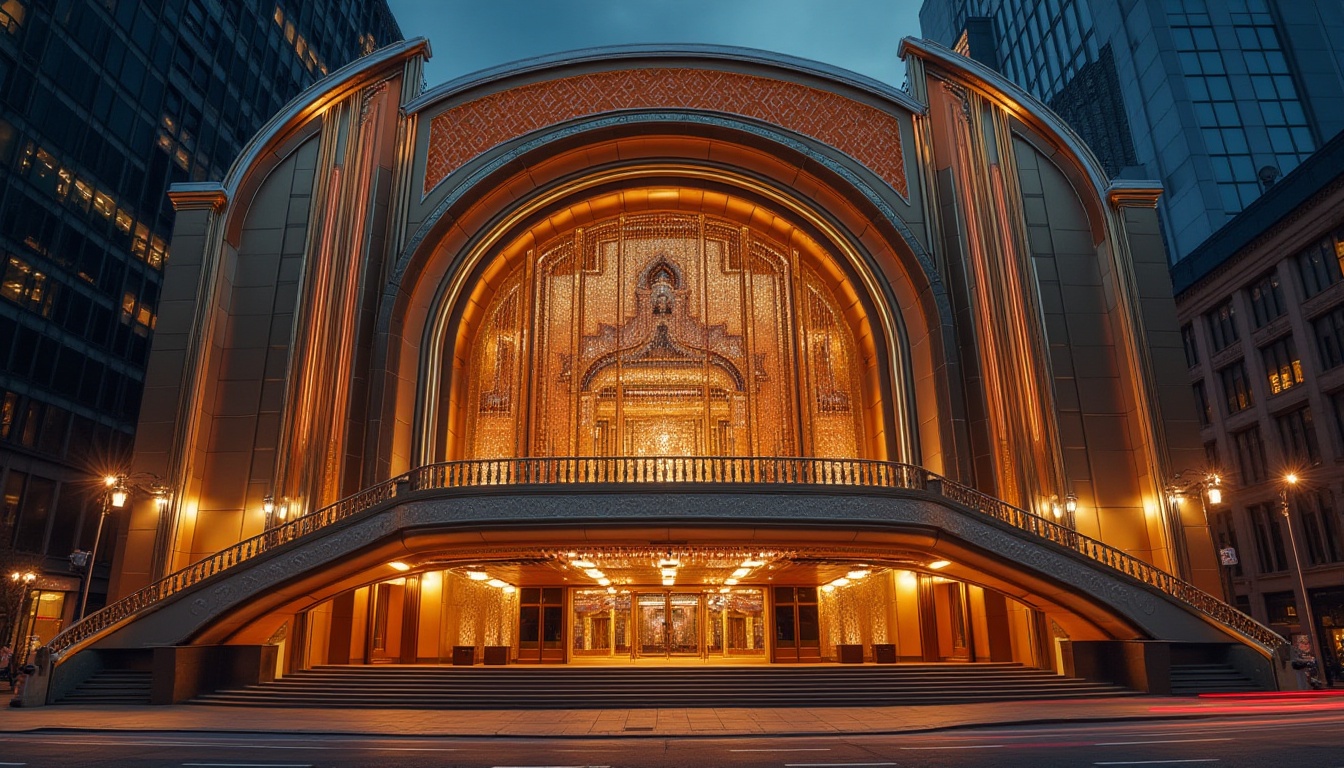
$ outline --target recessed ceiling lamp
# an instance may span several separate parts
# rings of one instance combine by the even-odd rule
[[[724,581],[725,585],[733,586],[739,583],[738,579],[734,578],[729,578]]]
[[[590,568],[585,571],[586,575],[594,579],[601,579],[605,577],[605,575],[601,570],[594,568]]]
[[[865,578],[871,571],[864,569],[857,569],[848,572],[846,576],[852,580],[859,580]]]
[[[411,570],[411,566],[402,562],[396,561],[388,563],[388,566],[395,570],[403,572]]]
[[[585,558],[571,561],[571,565],[583,569],[596,568],[595,563]]]
[[[745,577],[750,571],[750,569],[743,567],[744,568],[739,568],[732,572],[732,577],[735,579],[739,579]]]
[[[508,583],[503,581],[499,579],[490,579],[487,583],[491,586],[498,588],[504,588],[510,586]]]
[[[759,567],[765,564],[763,560],[748,558],[741,563],[742,567],[747,568],[752,568]]]
[[[675,583],[675,578],[669,577],[664,577],[662,580],[662,586],[673,586]]]
[[[602,578],[598,580],[599,585],[604,586],[609,586],[611,583],[610,579],[606,578]]]
[[[951,565],[951,561],[947,560],[937,560],[929,563],[928,568],[936,570],[941,569]]]
[[[480,571],[465,571],[468,578],[474,581],[485,581],[489,579],[489,575],[484,572]]]

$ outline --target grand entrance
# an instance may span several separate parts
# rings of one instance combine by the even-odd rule
[[[591,589],[573,590],[572,656],[576,659],[609,660],[731,659],[741,661],[765,658],[765,596],[763,590],[752,588],[698,590],[680,589],[632,588],[613,592]]]

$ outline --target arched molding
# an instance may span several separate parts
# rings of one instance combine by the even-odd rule
[[[331,107],[344,101],[362,89],[402,74],[404,65],[414,59],[427,59],[431,56],[429,43],[424,37],[415,37],[385,47],[358,59],[330,74],[299,94],[268,120],[243,148],[233,162],[219,188],[230,203],[224,211],[226,218],[225,239],[236,246],[248,205],[271,171],[310,138],[322,130],[322,115]]]
[[[716,115],[664,111],[602,116],[572,123],[499,149],[453,175],[453,186],[435,193],[442,196],[420,224],[390,269],[378,330],[403,346],[389,351],[389,380],[402,388],[433,367],[419,362],[434,334],[416,339],[416,329],[427,326],[429,306],[442,306],[444,297],[427,298],[423,283],[457,279],[475,269],[488,240],[496,244],[509,219],[516,220],[521,203],[497,199],[517,194],[520,179],[531,198],[555,194],[556,185],[593,182],[596,172],[625,172],[642,165],[646,174],[667,172],[634,158],[622,164],[613,149],[622,143],[657,142],[660,158],[676,156],[676,142],[688,142],[698,154],[685,156],[705,174],[724,175],[725,166],[735,168],[741,184],[772,190],[770,194],[789,200],[788,207],[809,211],[832,235],[820,239],[848,243],[864,273],[882,274],[884,265],[873,264],[865,253],[876,249],[890,252],[900,273],[872,283],[870,293],[933,338],[929,345],[916,340],[927,360],[918,370],[944,372],[950,364],[947,337],[953,327],[950,301],[928,254],[896,210],[901,203],[876,177],[848,159],[803,138],[784,134],[770,126]],[[393,471],[424,461],[424,451],[412,455],[410,444],[422,440],[404,433],[395,439],[405,462],[389,461]],[[896,278],[908,278],[912,287],[909,296],[895,297],[887,284]],[[943,427],[944,434],[933,439],[938,454],[949,454],[950,428]],[[425,413],[399,420],[399,429],[426,422]],[[730,148],[721,159],[706,156],[708,144]],[[909,396],[916,383],[909,379],[893,383],[895,389]],[[580,157],[586,164],[563,162],[565,154]],[[420,392],[417,403],[432,402],[431,392]],[[817,202],[818,197],[842,202],[832,207]],[[591,162],[594,157],[612,158],[607,166]],[[847,220],[840,222],[834,209],[845,208]],[[907,455],[918,456],[917,446]]]

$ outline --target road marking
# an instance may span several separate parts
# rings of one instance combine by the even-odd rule
[[[268,764],[246,763],[182,763],[183,766],[194,768],[314,768],[313,764]]]
[[[1006,746],[1002,744],[993,744],[991,745],[975,745],[918,747],[902,746],[901,750],[922,751],[950,750],[959,749],[977,749],[1000,748]]]
[[[1092,764],[1098,766],[1150,765],[1188,763],[1198,763],[1217,762],[1221,760],[1214,758],[1206,758],[1204,759],[1185,759],[1163,760],[1133,761],[1097,762]]]
[[[1163,740],[1137,741],[1096,743],[1095,746],[1110,746],[1133,745],[1160,744],[1210,742],[1232,741],[1234,738],[1207,738],[1197,739]]]

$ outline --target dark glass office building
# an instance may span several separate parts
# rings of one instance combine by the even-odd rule
[[[1161,180],[1165,192],[1159,203],[1163,233],[1172,262],[1184,257],[1344,127],[1344,4],[1295,0],[1026,0],[925,0],[920,15],[923,36],[961,51],[1000,72],[1048,104],[1080,134],[1112,176]]]
[[[38,575],[25,606],[24,633],[49,638],[75,611],[80,579],[67,560],[72,550],[92,548],[103,497],[99,476],[123,470],[130,455],[160,291],[174,214],[165,192],[175,182],[221,180],[242,147],[280,107],[326,74],[402,36],[386,2],[373,0],[2,0],[0,4],[0,503],[0,562],[6,582],[16,567]],[[89,608],[102,602],[103,568],[113,550],[105,532]],[[15,638],[13,616],[2,616],[3,643]],[[11,595],[0,609],[12,615],[16,603]]]

